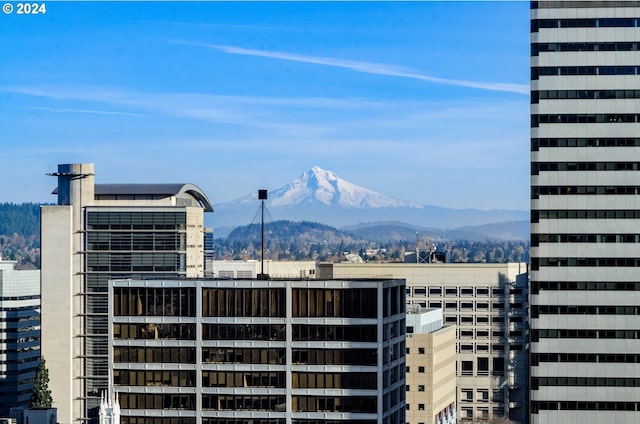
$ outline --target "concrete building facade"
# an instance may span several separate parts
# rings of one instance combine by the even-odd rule
[[[527,326],[528,302],[528,274],[527,265],[523,263],[490,264],[444,263],[419,264],[397,263],[367,263],[363,264],[341,263],[336,264],[320,263],[318,270],[318,278],[346,278],[381,277],[406,279],[407,300],[409,309],[411,305],[443,309],[444,324],[457,324],[457,422],[491,419],[497,417],[506,417],[523,424],[527,418],[526,408],[528,375]]]
[[[29,406],[35,375],[40,362],[40,270],[15,270],[16,262],[3,260],[0,256],[0,417],[9,417],[12,408],[25,408]]]
[[[119,395],[121,424],[333,424],[344,423],[369,424],[400,424],[405,422],[405,285],[403,280],[388,279],[344,280],[245,280],[113,280],[109,288],[109,351],[113,388]]]
[[[638,228],[640,213],[640,26],[640,1],[533,1],[531,5],[531,370],[530,398],[531,423],[638,423],[640,419],[640,238]]]
[[[108,389],[108,309],[107,288],[109,278],[175,278],[202,277],[204,273],[203,242],[204,238],[203,211],[213,211],[203,191],[191,184],[94,184],[94,164],[68,164],[58,166],[58,171],[50,175],[57,177],[57,206],[41,206],[41,240],[42,330],[46,336],[42,343],[42,350],[48,364],[54,405],[58,410],[58,420],[62,424],[96,421],[103,392]]]
[[[421,309],[407,312],[406,357],[407,370],[406,375],[406,424],[456,424],[456,334],[455,325],[443,326],[443,318],[442,309]]]
[[[259,260],[205,260],[205,274],[207,278],[228,279],[256,279],[258,275],[262,273],[263,269],[265,274],[272,278],[279,279],[289,278],[294,279],[302,278],[307,279],[316,279],[316,261],[280,261],[266,260],[263,262]]]

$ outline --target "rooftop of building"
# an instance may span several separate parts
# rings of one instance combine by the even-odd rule
[[[189,195],[195,199],[206,212],[213,212],[213,208],[211,203],[204,192],[197,185],[190,183],[124,183],[120,184],[95,184],[94,189],[94,193],[96,197],[107,196],[171,196]],[[56,187],[51,194],[58,195],[58,188]]]

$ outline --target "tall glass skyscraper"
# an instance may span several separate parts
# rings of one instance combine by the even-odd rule
[[[531,229],[530,416],[532,424],[545,423],[640,422],[640,183],[640,9],[639,1],[533,1],[531,5]]]

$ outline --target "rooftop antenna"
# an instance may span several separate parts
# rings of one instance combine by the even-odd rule
[[[264,255],[265,251],[264,242],[264,219],[265,201],[268,197],[266,189],[260,189],[258,192],[258,198],[261,202],[261,271],[257,278],[260,280],[267,280],[269,276],[264,273]]]

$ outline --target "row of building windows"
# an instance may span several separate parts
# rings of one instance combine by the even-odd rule
[[[203,316],[208,317],[286,317],[286,294],[284,288],[203,288],[202,292],[203,300]]]
[[[321,325],[296,325],[292,325],[293,331],[293,341],[345,341],[368,342],[377,342],[377,325],[360,325],[338,326],[329,325],[325,326]]]
[[[575,386],[608,387],[640,387],[640,378],[629,378],[579,377],[531,377],[531,388],[534,390],[538,390],[540,386]]]
[[[540,258],[531,258],[531,270],[538,270],[542,267],[640,267],[640,258],[583,258],[585,257],[573,258],[544,257]]]
[[[177,231],[186,229],[186,212],[156,212],[146,211],[142,212],[130,211],[117,212],[113,211],[105,212],[87,211],[86,226],[87,230],[154,230]]]
[[[286,341],[286,329],[284,324],[252,324],[203,324],[202,329],[203,340],[250,340],[273,341]]]
[[[605,306],[583,305],[531,305],[531,315],[533,318],[537,318],[541,315],[549,314],[554,315],[640,315],[640,306]]]
[[[86,239],[88,251],[182,251],[186,249],[186,233],[166,232],[100,232],[95,231],[87,233]]]
[[[124,253],[112,252],[87,252],[86,257],[86,272],[99,272],[124,273],[130,278],[132,273],[139,272],[186,272],[186,254],[182,253],[156,252],[128,252]]]
[[[505,349],[503,344],[496,344],[490,345],[481,341],[480,342],[466,343],[459,343],[458,346],[457,352],[466,354],[469,353],[489,353],[491,347],[491,352],[501,354]],[[510,350],[521,350],[521,345],[516,345],[510,344]],[[501,371],[493,370],[494,375],[503,375]]]
[[[531,246],[537,246],[541,243],[640,243],[640,234],[531,234]]]
[[[286,349],[262,348],[250,348],[228,347],[215,347],[209,348],[203,347],[202,350],[203,363],[228,363],[251,364],[276,364],[281,365],[285,364],[286,354]]]
[[[350,365],[373,366],[377,365],[377,349],[371,349],[294,349],[292,351],[292,363],[297,364],[324,365]]]
[[[532,294],[539,294],[540,290],[569,291],[581,291],[585,290],[594,291],[640,291],[640,282],[625,282],[603,281],[531,281],[531,290]]]
[[[536,199],[544,195],[560,195],[564,196],[569,195],[636,195],[640,194],[640,186],[632,185],[627,186],[531,186],[531,198]]]
[[[40,299],[40,295],[31,295],[29,296],[0,296],[0,301],[25,300],[38,299]],[[25,307],[21,307],[19,308],[12,308],[0,309],[0,311],[18,310],[22,311]]]
[[[151,371],[146,371],[124,370],[115,369],[113,372],[113,380],[115,385],[132,386],[158,386],[181,387],[195,387],[195,371],[163,371],[159,370]]]
[[[256,371],[241,371],[237,372],[229,371],[202,371],[202,377],[203,387],[261,387],[282,388],[286,388],[286,375],[284,371],[280,372]]]
[[[414,296],[426,296],[428,291],[428,297],[451,296],[455,297],[462,296],[469,296],[473,297],[484,296],[489,296],[490,292],[490,287],[451,287],[431,286],[427,287],[423,286],[415,286],[411,287],[406,287],[407,294],[411,295],[412,292]],[[504,295],[504,289],[500,287],[494,287],[491,292],[493,296]]]
[[[191,410],[195,410],[195,394],[156,394],[134,393],[119,393],[119,402],[122,409],[170,409]]]
[[[537,175],[541,172],[560,171],[636,171],[640,170],[640,162],[531,162],[531,175]]]
[[[429,308],[441,308],[447,311],[487,311],[491,310],[498,311],[502,311],[505,306],[504,302],[499,301],[495,302],[483,302],[461,301],[447,301],[443,302],[429,301]]]
[[[355,290],[333,289],[313,289],[301,288],[292,290],[292,311],[293,317],[334,317],[357,318],[377,318],[377,290],[374,288],[364,288]]]
[[[577,147],[640,147],[640,138],[531,138],[531,151],[539,151],[539,148],[554,148]]]
[[[333,317],[356,318],[377,318],[377,292],[375,288],[354,290],[334,289],[293,289],[293,317]],[[203,317],[285,317],[286,313],[285,289],[253,288],[218,288],[212,289],[204,288],[203,293]],[[196,312],[195,288],[126,288],[116,287],[114,291],[114,316],[177,316],[194,317]]]
[[[531,43],[531,56],[537,56],[542,52],[571,52],[594,51],[640,51],[640,43],[632,42],[568,42],[564,43]]]
[[[364,372],[332,373],[292,372],[292,388],[325,389],[329,389],[333,388],[340,389],[364,389],[375,390],[377,387],[377,372],[372,372],[368,373]]]
[[[311,412],[339,412],[362,413],[377,413],[377,398],[373,396],[329,397],[331,396],[292,396],[292,408],[294,411]]]
[[[541,29],[562,28],[606,28],[629,27],[640,27],[640,18],[571,18],[567,19],[531,19],[531,32],[537,32]],[[577,2],[571,2],[572,6],[570,7],[578,7]]]
[[[160,339],[191,340],[195,340],[195,324],[158,324],[153,323],[149,324],[114,324],[114,339]]]
[[[311,340],[318,341],[344,341],[377,342],[377,325],[292,325],[293,333],[293,341],[300,341]],[[248,340],[285,341],[285,324],[264,325],[234,324],[203,324],[203,340]]]
[[[640,66],[618,65],[620,66],[581,66],[531,67],[531,80],[537,80],[542,76],[572,76],[597,75],[602,76],[625,75],[640,75]]]
[[[489,330],[459,329],[459,339],[472,338],[489,338]],[[494,339],[496,339],[504,337],[504,331],[500,330],[493,330],[492,333]]]
[[[504,316],[498,315],[494,315],[490,316],[483,314],[479,314],[477,315],[460,315],[462,316],[454,315],[449,315],[445,316],[445,322],[448,324],[457,324],[461,326],[472,325],[489,325],[489,320],[491,317],[491,324],[496,325],[502,325],[505,321]],[[515,317],[511,320],[518,319],[522,319],[519,317]]]
[[[562,100],[567,99],[635,99],[640,98],[640,90],[633,90],[630,89],[626,90],[535,90],[531,91],[531,104],[538,104],[540,100],[554,100],[558,99]]]
[[[244,410],[265,411],[272,411],[283,412],[286,410],[285,395],[273,395],[269,396],[261,395],[244,396],[240,395],[205,395],[202,396],[202,408],[210,410],[221,410],[240,411]]]
[[[606,330],[584,329],[531,329],[531,340],[535,342],[542,338],[563,338],[567,339],[571,338],[582,339],[638,339],[640,336],[640,330]]]
[[[546,410],[569,410],[586,411],[590,410],[613,411],[640,411],[640,402],[610,402],[602,401],[598,402],[592,401],[531,401],[531,411],[533,414],[537,414],[541,411]]]
[[[531,114],[531,128],[538,128],[540,124],[556,124],[587,123],[636,123],[640,122],[640,114],[610,113],[605,114]]]
[[[138,288],[114,287],[113,294],[114,316],[164,316],[195,317],[196,313],[196,293],[195,288],[191,287],[175,288]]]
[[[194,347],[144,347],[114,346],[114,363],[180,363],[195,364],[196,360],[196,351]]]
[[[597,210],[587,209],[589,210],[584,209],[580,210],[531,210],[531,223],[538,223],[540,219],[546,220],[553,219],[640,219],[640,210],[602,209]]]
[[[614,354],[592,353],[531,353],[531,366],[537,366],[541,363],[547,362],[554,363],[577,363],[581,362],[588,363],[640,363],[640,354]]]

